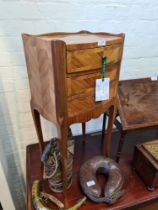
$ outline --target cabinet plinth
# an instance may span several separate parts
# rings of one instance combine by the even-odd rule
[[[110,147],[110,141],[114,116],[117,104],[117,90],[124,40],[124,34],[94,33],[84,31],[76,33],[53,33],[37,35],[22,34],[23,39],[26,62],[28,74],[31,93],[31,109],[37,133],[41,152],[42,152],[44,145],[42,132],[39,115],[56,124],[60,135],[60,150],[62,158],[64,190],[66,196],[66,183],[67,147],[67,140],[68,128],[72,123],[85,122],[102,114],[108,111],[109,113],[109,117],[105,147],[106,155],[109,155]],[[107,59],[107,70],[104,77],[110,77],[110,95],[109,99],[101,102],[95,102],[95,83],[96,79],[101,78],[102,64],[102,58],[104,55]],[[100,42],[102,41],[106,42],[104,46],[100,46]]]

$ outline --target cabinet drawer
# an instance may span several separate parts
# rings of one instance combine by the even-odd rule
[[[113,100],[115,96],[114,97],[110,97],[110,100],[106,100],[99,102],[95,102],[95,96],[93,95],[86,95],[82,94],[77,97],[73,97],[68,99],[67,103],[68,107],[68,116],[71,118],[75,118],[73,117],[79,116],[82,115],[85,120],[86,117],[88,121],[89,115],[91,116],[91,113],[93,117],[94,112],[95,114],[98,113],[97,115],[98,115],[102,114],[105,110],[105,107],[108,106],[108,103]],[[76,122],[77,119],[78,122],[78,117],[77,117],[75,121],[72,120],[71,124],[72,123]]]
[[[102,56],[106,56],[107,58],[107,63],[115,63],[121,59],[121,46],[119,45],[111,45],[113,46],[100,47],[92,49],[80,50],[68,51],[67,54],[67,72],[70,73],[86,71],[91,70],[98,69],[102,68]]]
[[[95,83],[96,79],[102,78],[101,77],[101,72],[96,72],[98,73],[93,73],[85,75],[79,76],[74,76],[67,78],[67,95],[70,96],[74,96],[80,94],[86,94],[86,95],[90,94],[94,94],[95,90]],[[112,93],[112,89],[114,89],[113,85],[115,84],[114,82],[118,80],[118,72],[116,67],[114,68],[106,71],[108,72],[105,75],[105,77],[110,77],[110,93]]]

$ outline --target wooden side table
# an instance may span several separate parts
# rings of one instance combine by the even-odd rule
[[[91,33],[86,31],[82,31],[78,33],[54,33],[38,35],[33,35],[23,34],[23,38],[26,61],[29,79],[31,94],[31,108],[40,145],[40,150],[42,153],[44,147],[42,131],[40,121],[40,114],[45,118],[53,123],[57,126],[60,140],[60,151],[62,159],[63,175],[64,191],[66,194],[67,160],[67,140],[68,128],[71,124],[79,122],[85,122],[93,118],[95,118],[109,110],[109,120],[106,138],[106,154],[109,155],[110,140],[115,113],[117,97],[117,91],[122,54],[124,39],[124,34],[117,35],[106,33]],[[107,63],[105,77],[110,77],[110,95],[109,99],[101,102],[95,102],[95,83],[96,79],[101,78],[102,72],[102,57],[106,57]]]
[[[126,136],[128,132],[129,132],[140,129],[149,129],[153,127],[158,128],[158,80],[153,81],[149,78],[145,78],[141,79],[137,79],[121,81],[119,82],[118,93],[118,112],[120,117],[121,123],[116,119],[115,124],[117,127],[121,132],[117,155],[117,161],[119,160],[123,145]]]

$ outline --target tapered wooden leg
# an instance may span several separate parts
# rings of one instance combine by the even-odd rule
[[[105,131],[106,127],[105,129],[106,125],[106,121],[107,115],[106,113],[103,114],[103,118],[102,131],[101,144],[101,150],[103,148],[105,137]]]
[[[116,160],[118,163],[121,155],[121,153],[123,146],[125,138],[125,137],[127,133],[126,131],[121,131],[121,135],[119,141],[119,143],[117,153]]]
[[[67,149],[68,133],[68,127],[65,123],[65,125],[62,125],[60,128],[60,135],[61,133],[60,142],[60,151],[61,157],[62,167],[63,183],[63,190],[65,201],[65,206],[67,206]]]
[[[86,139],[86,123],[84,121],[82,124],[82,136],[84,142]]]
[[[41,126],[40,115],[38,111],[34,109],[31,103],[30,104],[33,118],[36,131],[38,137],[40,152],[41,155],[43,153],[44,147],[43,135]]]
[[[109,110],[109,116],[108,123],[107,132],[105,138],[106,139],[105,144],[105,155],[109,157],[110,155],[110,141],[112,133],[113,124],[115,112],[114,110],[114,106],[111,106]]]

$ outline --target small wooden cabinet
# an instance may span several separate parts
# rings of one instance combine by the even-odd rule
[[[124,34],[120,34],[116,35],[107,33],[93,33],[85,31],[83,31],[76,33],[53,33],[38,35],[22,34],[23,40],[31,94],[31,107],[37,133],[39,140],[41,152],[42,152],[44,146],[39,114],[48,120],[56,124],[60,135],[60,151],[62,156],[64,188],[66,192],[66,182],[67,148],[67,138],[68,128],[71,124],[79,122],[85,122],[93,118],[95,118],[109,110],[109,116],[108,127],[106,137],[106,155],[109,155],[110,145],[110,140],[117,101],[117,91],[119,76],[124,40]],[[110,99],[100,102],[95,102],[95,83],[96,79],[101,78],[102,66],[102,57],[106,55],[107,61],[107,70],[104,77],[110,77]]]
[[[134,168],[140,177],[144,182],[148,190],[151,191],[156,190],[154,189],[158,187],[158,158],[157,151],[158,145],[158,141],[157,139],[155,140],[149,141],[142,144],[139,144],[135,146],[135,148],[133,158],[133,164]]]

